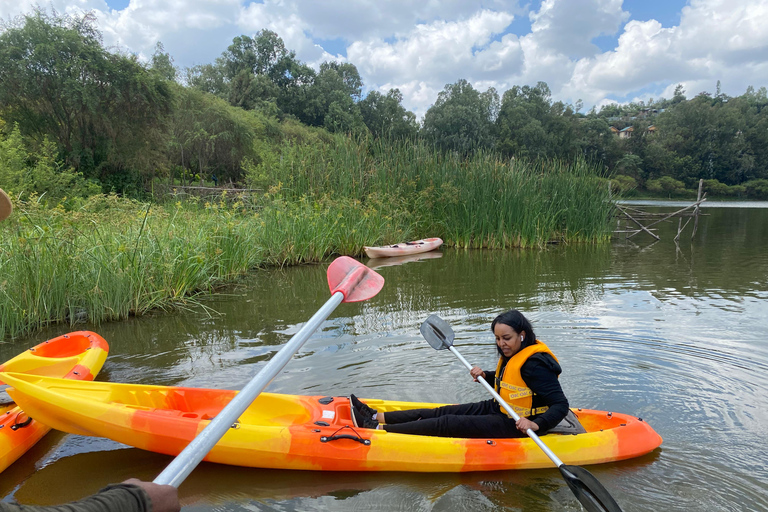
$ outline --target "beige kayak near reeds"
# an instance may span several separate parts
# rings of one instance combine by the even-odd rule
[[[443,243],[443,239],[436,238],[430,238],[408,242],[400,243],[388,246],[375,246],[373,247],[365,246],[364,249],[369,258],[381,258],[403,256],[428,252],[436,249]]]

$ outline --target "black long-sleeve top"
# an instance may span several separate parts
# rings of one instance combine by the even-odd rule
[[[521,368],[521,377],[534,394],[532,408],[548,406],[548,410],[541,414],[532,416],[528,418],[538,425],[540,433],[544,433],[558,424],[567,415],[569,408],[569,403],[559,383],[558,375],[563,371],[557,361],[547,353],[536,353],[527,359]],[[494,387],[496,375],[494,371],[485,371],[485,379]]]

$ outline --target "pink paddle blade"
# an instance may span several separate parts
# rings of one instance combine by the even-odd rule
[[[332,262],[327,271],[328,282],[331,293],[341,292],[344,296],[343,302],[356,302],[366,300],[376,295],[382,288],[384,284],[384,277],[352,258],[345,256],[340,256]]]

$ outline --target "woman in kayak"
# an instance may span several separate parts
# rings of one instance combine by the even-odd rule
[[[487,380],[520,417],[518,421],[513,420],[494,399],[471,403],[445,406],[432,409],[420,409],[384,412],[377,412],[351,394],[350,399],[353,422],[357,427],[383,429],[389,432],[430,436],[472,438],[501,438],[524,437],[528,428],[542,436],[564,419],[569,411],[569,405],[558,380],[561,368],[555,356],[545,344],[537,340],[531,324],[523,314],[516,310],[511,310],[496,317],[490,326],[495,337],[499,360],[495,371],[484,371],[475,365],[470,372],[475,381],[482,377]]]

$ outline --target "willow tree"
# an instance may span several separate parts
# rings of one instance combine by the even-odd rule
[[[34,13],[20,17],[5,25],[0,36],[0,115],[8,122],[18,126],[22,134],[41,143],[47,138],[56,143],[59,153],[66,164],[87,177],[100,179],[104,188],[125,192],[135,191],[142,180],[164,164],[166,122],[171,110],[171,90],[166,79],[147,70],[135,57],[111,53],[104,48],[92,14],[77,16],[60,15],[54,11],[50,14],[38,9]]]

